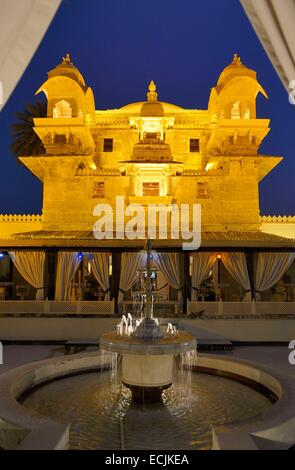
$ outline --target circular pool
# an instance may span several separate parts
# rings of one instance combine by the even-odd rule
[[[111,384],[109,371],[88,373],[59,379],[33,389],[22,401],[25,407],[29,408],[58,422],[71,423],[69,444],[71,449],[148,449],[153,450],[162,449],[211,449],[211,425],[218,425],[244,421],[260,413],[272,405],[267,397],[247,386],[231,379],[199,372],[193,372],[191,378],[191,398],[184,397],[181,388],[181,384],[176,383],[169,389],[163,392],[163,400],[159,403],[140,405],[132,403],[131,392],[125,387],[115,387]]]

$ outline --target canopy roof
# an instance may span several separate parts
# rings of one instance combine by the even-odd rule
[[[92,231],[45,231],[43,230],[17,234],[12,238],[4,240],[0,240],[1,247],[51,247],[72,247],[76,249],[82,249],[86,247],[107,248],[120,248],[123,252],[125,248],[137,248],[144,245],[145,241],[140,239],[136,240],[120,239],[96,240]],[[289,248],[292,252],[295,248],[295,240],[259,231],[247,232],[239,232],[229,231],[225,232],[203,231],[202,238],[201,248],[213,248],[216,250],[224,248],[275,248],[279,250]],[[181,248],[182,244],[182,239],[160,240],[153,240],[153,246],[156,248]]]

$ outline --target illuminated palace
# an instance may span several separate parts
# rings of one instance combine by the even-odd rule
[[[160,101],[156,84],[152,80],[148,85],[146,100],[128,104],[119,109],[96,110],[93,93],[68,55],[52,70],[37,93],[44,93],[47,100],[47,117],[34,119],[34,129],[44,145],[44,155],[20,156],[20,160],[43,184],[43,215],[0,215],[1,252],[0,289],[2,309],[9,309],[9,300],[37,300],[35,310],[72,313],[113,313],[128,306],[142,290],[144,281],[138,274],[144,266],[144,239],[116,239],[96,240],[93,234],[93,225],[97,218],[93,214],[94,207],[100,202],[115,206],[115,196],[123,196],[126,205],[137,203],[147,208],[148,204],[202,204],[202,237],[200,249],[195,252],[182,250],[181,239],[153,240],[155,302],[161,311],[172,313],[203,311],[220,314],[243,309],[259,312],[259,305],[276,300],[285,310],[284,303],[294,301],[295,278],[294,257],[295,217],[261,216],[259,206],[259,182],[282,161],[282,157],[259,154],[259,147],[270,130],[269,120],[256,118],[256,99],[259,92],[267,99],[267,94],[257,80],[255,72],[244,65],[236,53],[233,60],[222,72],[211,90],[207,110],[185,109],[176,105]]]

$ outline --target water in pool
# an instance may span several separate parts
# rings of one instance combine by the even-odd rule
[[[70,448],[83,450],[90,449],[148,449],[153,450],[186,449],[211,449],[211,424],[221,424],[244,420],[258,414],[272,405],[266,397],[254,390],[233,380],[203,373],[192,373],[191,386],[192,396],[191,400],[184,400],[176,384],[163,393],[163,403],[140,405],[132,403],[130,390],[123,386],[119,390],[110,385],[109,372],[89,373],[57,380],[37,388],[23,401],[24,405],[57,421],[71,422],[70,439]]]

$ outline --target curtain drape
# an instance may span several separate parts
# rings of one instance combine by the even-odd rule
[[[77,270],[81,260],[76,252],[59,252],[58,255],[57,266],[56,279],[55,300],[70,300],[70,293],[71,282]]]
[[[45,251],[11,251],[9,255],[17,269],[24,279],[31,285],[37,289],[36,296],[36,300],[44,300],[44,277],[45,255]]]
[[[255,297],[259,300],[261,292],[267,290],[276,284],[280,280],[291,265],[295,258],[295,253],[264,252],[258,254],[256,274],[255,275]]]
[[[94,252],[92,253],[87,253],[88,258],[91,265],[92,271],[97,281],[103,290],[105,294],[104,300],[110,300],[110,295],[109,272],[109,255],[106,253],[102,253]]]
[[[221,256],[222,261],[224,265],[229,272],[232,276],[243,288],[245,292],[244,300],[251,300],[251,288],[245,254],[241,252],[224,252]]]
[[[161,271],[169,285],[174,288],[178,290],[178,299],[180,305],[182,302],[182,291],[180,271],[180,255],[177,253],[164,253],[154,252],[154,261],[157,268]]]
[[[200,286],[208,276],[215,262],[217,257],[217,253],[203,252],[198,252],[193,254],[192,259],[192,281],[191,300],[194,301],[197,299],[197,293]]]
[[[122,302],[124,298],[124,293],[130,289],[135,283],[138,275],[138,271],[143,269],[146,263],[146,253],[123,253],[121,261],[121,271],[120,278],[118,299],[118,303]]]

